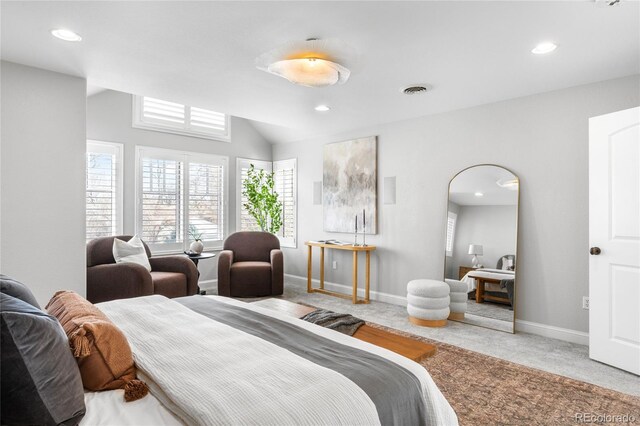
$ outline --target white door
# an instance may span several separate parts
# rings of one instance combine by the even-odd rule
[[[589,291],[590,303],[589,322],[590,358],[597,360],[636,374],[640,374],[640,107],[591,118],[589,124],[589,229],[590,255]]]

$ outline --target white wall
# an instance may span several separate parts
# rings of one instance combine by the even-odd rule
[[[468,254],[469,244],[483,244],[483,255],[478,257],[480,263],[487,268],[495,268],[499,258],[508,254],[516,254],[516,224],[517,206],[495,205],[489,206],[459,206],[454,243],[453,257],[447,257],[448,278],[459,279],[459,266],[472,266],[472,255]]]
[[[352,240],[349,234],[325,234],[322,229],[322,206],[312,205],[313,181],[322,180],[322,146],[327,143],[378,134],[378,179],[388,176],[397,176],[397,204],[385,205],[379,200],[379,234],[366,240],[379,246],[373,257],[372,290],[404,297],[407,281],[417,278],[442,278],[444,269],[444,247],[448,181],[459,171],[474,164],[489,163],[504,166],[519,176],[521,187],[518,262],[518,294],[516,311],[518,319],[583,332],[588,331],[588,311],[581,309],[582,297],[588,293],[588,118],[594,116],[640,105],[640,76],[629,77],[384,125],[295,143],[273,145],[273,160],[298,157],[298,238],[299,242],[326,237]],[[287,273],[306,277],[306,249],[301,242],[296,249],[285,249],[285,268]],[[350,260],[331,251],[326,262],[339,259],[337,271],[327,269],[326,280],[343,284],[350,284]]]
[[[0,148],[1,218],[0,222],[1,244],[0,271],[23,282],[32,289],[39,303],[44,306],[56,290],[69,289],[85,296],[85,162],[86,80],[79,78],[2,61],[1,66],[1,141]]]
[[[235,117],[231,118],[231,143],[140,129],[132,128],[132,98],[130,94],[108,90],[89,97],[87,101],[87,139],[122,143],[124,147],[124,209],[123,228],[125,234],[135,234],[135,146],[140,145],[227,156],[229,157],[229,191],[228,210],[229,232],[234,232],[236,224],[236,157],[266,160],[271,161],[271,146],[253,127],[249,121]],[[205,282],[217,279],[217,258],[200,261],[199,268],[201,275],[200,280],[203,284],[203,288],[211,288],[211,284]]]

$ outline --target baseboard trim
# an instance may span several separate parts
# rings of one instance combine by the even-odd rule
[[[515,325],[516,331],[524,332],[578,344],[585,345],[589,345],[589,340],[588,333],[523,320],[516,319]],[[403,306],[407,305],[406,297],[394,295],[382,292],[370,291],[370,299],[373,300],[396,305]],[[299,287],[306,288],[307,282],[307,278],[291,274],[284,274],[288,284],[293,284]],[[331,282],[325,281],[325,288],[329,290],[350,294],[352,290],[350,286]],[[364,289],[358,288],[358,297],[364,297]],[[319,285],[319,279],[311,279],[315,288]]]
[[[209,294],[217,294],[217,279],[213,279],[211,280],[207,280],[199,281],[198,285],[199,285],[201,291],[212,292]]]
[[[406,297],[375,291],[370,291],[370,299],[376,301],[402,306],[406,306],[407,304]],[[352,294],[352,286],[325,281],[325,288],[328,290],[340,292],[348,295]],[[293,283],[298,286],[306,288],[307,284],[307,279],[308,278],[290,274],[285,274],[285,278],[287,278],[289,283]],[[358,296],[363,299],[364,296],[364,288],[358,288]],[[319,287],[319,279],[312,279],[313,287]]]
[[[569,342],[589,346],[589,337],[588,333],[539,323],[516,319],[515,326],[516,331],[524,332]]]

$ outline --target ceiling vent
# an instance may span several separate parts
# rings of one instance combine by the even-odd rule
[[[415,86],[410,86],[403,89],[402,90],[403,93],[409,95],[413,95],[418,94],[425,93],[432,87],[425,85],[413,85]]]
[[[621,0],[595,0],[596,4],[599,6],[615,6],[620,4]]]

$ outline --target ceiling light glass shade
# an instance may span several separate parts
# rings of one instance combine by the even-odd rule
[[[347,81],[350,74],[349,70],[341,65],[331,61],[317,58],[305,58],[303,59],[291,59],[274,62],[267,67],[267,71],[271,73],[285,78],[293,83],[310,87],[321,87],[333,85],[337,83],[342,84]]]
[[[358,60],[355,51],[341,41],[333,39],[308,39],[310,40],[292,42],[260,55],[256,60],[256,68],[284,78],[295,84],[311,87],[322,87],[345,83],[351,74],[350,67]]]

